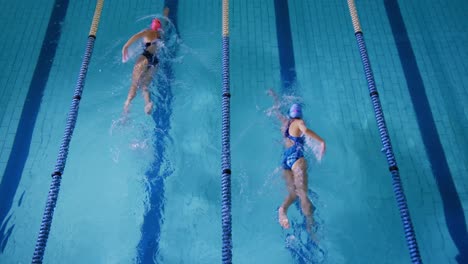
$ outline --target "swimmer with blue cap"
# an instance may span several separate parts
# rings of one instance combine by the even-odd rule
[[[293,118],[301,119],[302,117],[302,109],[300,105],[296,103],[292,105],[289,110],[289,117],[295,119]]]
[[[288,229],[290,225],[287,215],[287,211],[290,205],[299,197],[301,204],[301,209],[307,221],[307,229],[310,233],[313,222],[312,211],[313,207],[311,202],[307,195],[308,191],[308,186],[307,163],[304,157],[304,147],[306,136],[320,143],[321,150],[317,157],[320,160],[325,151],[325,141],[317,134],[308,128],[303,119],[303,114],[301,105],[296,103],[291,105],[287,117],[283,115],[279,112],[279,106],[280,104],[278,96],[270,89],[268,94],[273,97],[275,101],[274,109],[276,110],[276,115],[282,123],[285,149],[282,162],[283,171],[288,191],[288,195],[278,210],[278,219],[280,224],[283,228]]]

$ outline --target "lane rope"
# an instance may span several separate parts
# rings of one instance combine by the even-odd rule
[[[71,105],[68,113],[64,135],[63,135],[54,171],[52,174],[52,179],[39,233],[36,244],[34,254],[32,259],[32,263],[42,263],[53,217],[54,211],[58,197],[62,177],[65,166],[71,139],[78,115],[79,105],[91,56],[93,51],[95,39],[104,0],[98,0],[96,6],[91,28],[89,34],[85,52],[82,62]]]
[[[404,229],[405,237],[412,262],[420,264],[423,263],[420,255],[415,233],[410,215],[397,164],[392,147],[383,112],[375,82],[374,75],[372,70],[359,20],[357,11],[354,0],[348,0],[348,5],[360,54],[364,69],[366,79],[376,119],[381,140],[383,146],[382,151],[385,155],[387,160],[390,172],[392,176],[392,184],[397,203]]]
[[[222,5],[222,158],[222,177],[221,181],[222,201],[221,215],[222,217],[222,260],[223,264],[228,264],[232,263],[232,226],[231,203],[231,172],[230,127],[230,100],[231,96],[230,92],[229,59],[229,0],[223,0]]]

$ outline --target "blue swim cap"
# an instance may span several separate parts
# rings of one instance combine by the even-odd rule
[[[298,104],[294,104],[290,107],[289,112],[289,117],[292,118],[302,118],[302,109],[300,105]]]

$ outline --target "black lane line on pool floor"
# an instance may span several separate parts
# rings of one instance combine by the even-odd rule
[[[1,225],[0,232],[0,252],[3,252],[14,226],[7,228],[10,217],[6,218],[12,206],[13,200],[16,194],[19,183],[21,179],[26,161],[28,157],[33,133],[45,88],[48,80],[62,31],[62,27],[68,8],[69,0],[55,0],[39,55],[23,108],[15,136],[12,148],[2,180],[0,184],[0,221]]]
[[[170,139],[171,121],[173,96],[172,91],[172,82],[174,79],[174,73],[170,61],[164,59],[159,62],[159,70],[161,73],[157,74],[155,82],[158,90],[158,96],[156,96],[155,109],[151,115],[155,123],[153,145],[155,150],[154,155],[154,160],[146,173],[147,180],[146,191],[148,198],[141,228],[141,237],[137,247],[137,263],[154,263],[158,260],[159,245],[161,229],[163,223],[165,188],[165,179],[172,174],[173,171],[168,162],[166,155],[166,144]],[[174,25],[175,31],[173,34],[178,34],[177,23],[177,16],[178,0],[166,0],[163,5],[169,8],[169,18]],[[166,47],[175,49],[170,51],[173,57],[176,53],[176,47]]]
[[[295,84],[297,79],[295,64],[294,53],[290,21],[288,4],[287,0],[274,0],[275,12],[275,17],[277,36],[278,49],[280,62],[280,68],[282,87],[282,95],[288,95],[295,94],[296,90]]]
[[[384,0],[387,15],[390,23],[404,73],[419,127],[426,152],[430,162],[433,175],[435,177],[439,191],[441,195],[448,230],[459,252],[457,259],[460,263],[468,263],[468,237],[465,214],[453,180],[435,122],[418,65],[415,56],[400,9],[398,2],[394,0]]]

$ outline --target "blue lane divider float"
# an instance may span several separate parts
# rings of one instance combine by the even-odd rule
[[[61,179],[65,167],[69,146],[76,123],[80,101],[88,66],[94,45],[95,40],[95,36],[89,36],[86,50],[75,91],[68,115],[64,134],[59,151],[59,154],[56,163],[54,172],[52,174],[52,182],[50,188],[39,234],[37,241],[33,259],[33,263],[41,263],[49,233],[55,207],[57,200],[60,187]]]
[[[42,263],[47,241],[49,234],[55,208],[60,188],[61,179],[65,166],[68,154],[69,146],[78,115],[78,111],[85,80],[96,37],[96,33],[103,5],[103,0],[98,0],[96,6],[91,28],[88,39],[84,56],[76,85],[72,102],[68,113],[66,125],[54,171],[52,174],[52,180],[43,216],[41,225],[32,260],[32,263]]]
[[[221,183],[221,194],[222,202],[221,214],[222,220],[222,261],[224,264],[228,264],[232,263],[232,225],[231,202],[231,160],[230,137],[230,75],[229,40],[229,0],[223,0],[222,5],[222,143],[221,166],[222,170]]]
[[[78,110],[87,69],[92,52],[95,40],[95,36],[89,36],[88,42],[79,78],[68,116],[65,131],[60,148],[59,153],[54,171],[52,175],[52,181],[49,192],[45,209],[43,216],[39,234],[37,241],[32,263],[42,263],[42,259],[44,254],[47,241],[53,217],[53,215],[60,188],[61,178],[65,167],[66,159],[67,159],[69,146],[78,115]]]
[[[392,177],[392,183],[398,206],[405,231],[405,235],[408,245],[413,263],[422,263],[420,257],[415,234],[409,212],[399,173],[399,171],[393,151],[380,102],[379,96],[375,86],[375,83],[372,71],[368,57],[362,33],[357,33],[356,37],[364,67],[365,74],[374,110],[379,132],[383,146],[382,150],[386,157]]]
[[[383,146],[382,150],[386,157],[392,177],[392,184],[397,203],[404,229],[406,241],[410,252],[410,256],[413,263],[422,263],[416,238],[401,180],[400,178],[399,171],[393,151],[385,120],[377,89],[375,83],[374,77],[367,51],[356,8],[353,0],[348,0],[348,4],[352,20],[358,46],[371,99],[376,119],[381,140]]]

